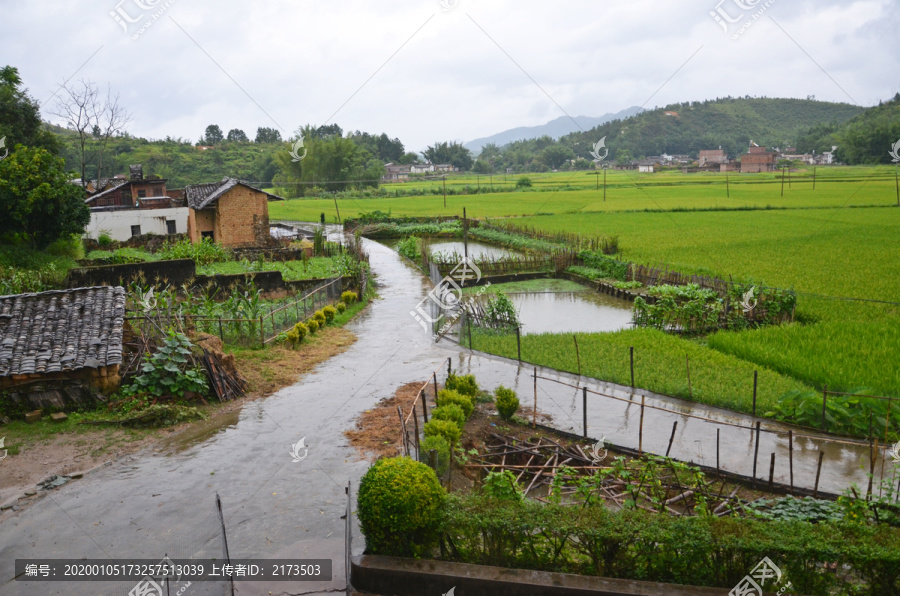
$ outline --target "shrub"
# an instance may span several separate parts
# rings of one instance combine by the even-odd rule
[[[399,254],[411,260],[415,261],[419,259],[420,255],[419,239],[414,236],[410,236],[400,241],[397,245],[397,250]]]
[[[327,323],[331,323],[333,321],[338,309],[334,307],[329,305],[324,307],[321,312],[322,312],[324,316]]]
[[[313,319],[312,319],[306,323],[306,325],[308,329],[310,334],[314,334],[319,328],[319,324],[317,320]]]
[[[424,425],[424,433],[426,437],[437,436],[441,436],[446,440],[449,445],[454,445],[458,441],[461,434],[461,429],[454,422],[447,420],[433,419]]]
[[[358,515],[368,552],[381,555],[414,557],[428,555],[436,544],[446,495],[433,470],[421,463],[405,457],[380,459],[368,470],[361,480],[358,495]]]
[[[462,375],[450,374],[444,385],[445,389],[457,391],[459,394],[473,398],[479,394],[479,388],[474,375]]]
[[[344,313],[346,310],[346,306],[344,302],[338,302],[335,307],[338,313]]]
[[[325,315],[322,310],[314,312],[313,318],[318,324],[320,328],[325,326],[327,320]]]
[[[437,405],[440,406],[451,404],[456,404],[462,409],[467,420],[474,409],[472,401],[469,397],[461,395],[455,390],[444,389],[439,392],[436,401]]]
[[[341,296],[341,301],[348,305],[355,303],[358,299],[358,293],[351,291],[344,291]]]
[[[430,450],[436,450],[436,468],[434,468],[438,476],[442,476],[446,473],[450,459],[450,446],[445,437],[438,435],[432,435],[424,438],[420,445],[420,461],[430,466]]]
[[[493,498],[506,500],[521,501],[524,499],[524,494],[521,488],[516,481],[516,476],[509,470],[504,470],[500,471],[492,471],[487,474],[482,489],[485,494]]]
[[[462,430],[466,420],[465,414],[463,410],[459,405],[450,403],[440,406],[435,409],[432,414],[432,419],[443,420],[447,420],[453,422]]]
[[[526,176],[522,176],[517,180],[516,184],[516,188],[524,188],[528,187],[528,188],[532,187],[532,182],[530,178]]]
[[[496,398],[495,402],[500,416],[505,420],[511,420],[518,410],[520,404],[515,392],[501,385],[495,391]]]
[[[302,322],[298,322],[287,334],[287,339],[291,344],[295,345],[301,342],[309,332],[309,328]]]
[[[106,247],[112,244],[113,241],[111,236],[106,231],[100,233],[97,239],[98,245],[101,247]]]

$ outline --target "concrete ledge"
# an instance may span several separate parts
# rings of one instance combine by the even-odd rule
[[[429,594],[444,594],[455,587],[455,596],[561,596],[576,595],[613,596],[723,596],[729,593],[727,589],[688,586],[528,570],[521,570],[450,562],[369,555],[363,555],[351,558],[351,584],[356,590],[399,596]]]

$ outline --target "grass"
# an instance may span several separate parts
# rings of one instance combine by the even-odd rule
[[[682,174],[678,172],[647,174],[611,171],[607,173],[607,193],[604,201],[601,174],[599,191],[595,172],[568,172],[528,175],[535,182],[531,189],[512,190],[516,177],[510,176],[500,192],[481,194],[448,194],[445,208],[443,194],[433,194],[441,188],[441,181],[383,185],[380,192],[388,196],[369,198],[347,193],[336,198],[343,218],[377,210],[407,216],[461,215],[464,206],[468,215],[475,218],[561,214],[657,210],[791,209],[854,206],[888,206],[896,204],[895,184],[891,167],[877,167],[821,167],[817,169],[816,190],[812,189],[812,169],[793,173],[790,187],[786,184],[782,198],[780,173],[729,174],[726,188],[726,174]],[[291,200],[270,204],[270,218],[275,219],[318,221],[319,213],[334,214],[334,200],[329,197]],[[454,193],[475,190],[475,175],[448,180],[448,191]],[[389,196],[401,192],[411,196]]]
[[[280,262],[270,261],[253,262],[243,261],[230,261],[220,262],[198,267],[196,272],[200,275],[241,274],[250,271],[281,271],[284,281],[292,281],[308,279],[318,279],[334,277],[343,274],[346,269],[345,257],[340,256],[333,257],[314,257],[305,261],[301,260]]]
[[[589,287],[564,279],[545,278],[538,279],[497,284],[492,284],[489,286],[468,286],[463,288],[464,294],[492,293],[496,293],[501,291],[507,294],[522,292],[569,292],[590,291]]]
[[[576,333],[581,359],[581,371],[584,375],[630,386],[629,347],[635,347],[635,386],[653,391],[747,413],[752,411],[753,370],[759,370],[757,408],[760,413],[773,408],[779,396],[788,391],[810,389],[806,385],[790,377],[709,348],[700,342],[682,339],[653,329],[637,329],[608,333]],[[523,361],[574,373],[579,372],[572,334],[538,334],[521,336]],[[516,334],[498,335],[472,328],[475,349],[513,358],[517,357]],[[690,359],[691,387],[689,392],[685,357]]]

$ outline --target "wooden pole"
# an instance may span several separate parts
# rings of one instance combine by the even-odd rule
[[[677,420],[673,422],[673,426],[665,456],[665,457],[669,457],[670,450],[671,450],[678,423]]]
[[[604,203],[606,201],[607,185],[607,170],[604,169],[604,180],[603,195],[603,199]]]
[[[898,168],[895,168],[895,183],[897,202],[897,206],[900,207],[900,178],[898,178]]]
[[[872,441],[870,441],[870,469],[868,477],[867,500],[871,498],[874,478],[874,471],[876,460],[876,456],[878,448],[878,439],[876,438]]]
[[[533,428],[536,428],[536,422],[537,400],[537,372],[535,366],[534,371],[534,398],[533,421]]]
[[[760,422],[757,420],[755,428],[755,444],[754,449],[753,472],[753,485],[756,486],[757,476],[757,463],[759,446],[760,436]]]
[[[793,470],[793,431],[789,429],[789,465],[790,487],[790,494],[793,495],[794,493]]]
[[[718,477],[720,468],[720,428],[717,428],[716,452],[716,471]]]
[[[444,175],[442,176],[443,182],[443,192],[444,203],[443,205],[445,209],[447,205],[446,201],[447,197],[446,192],[446,176]]]
[[[466,317],[466,319],[468,334],[469,350],[473,349],[472,337],[471,330],[471,321],[469,317]]]
[[[691,381],[689,361],[689,358],[686,354],[686,361],[687,379],[689,391],[689,396],[692,400],[692,386]]]
[[[642,449],[643,427],[644,416],[645,404],[645,397],[642,393],[642,398],[640,414],[639,431],[639,456],[642,456]]]
[[[752,411],[752,415],[756,416],[757,395],[758,377],[758,371],[754,369],[753,384],[753,388]]]
[[[814,166],[813,173],[813,190],[815,190],[816,186],[816,169]]]
[[[447,368],[448,374],[448,378],[452,373],[452,356],[448,358]]]
[[[775,452],[771,453],[770,466],[769,475],[768,490],[771,491],[773,486],[774,475],[775,461]]]
[[[438,390],[438,385],[436,375],[436,370],[433,374],[434,391],[435,401],[436,402],[437,402]]]
[[[599,190],[599,172],[596,172],[595,174],[596,190]]]
[[[412,413],[412,417],[414,422],[415,440],[416,454],[416,460],[419,460],[420,454],[419,426],[417,412],[417,408],[413,407]]]
[[[422,392],[422,400],[423,418],[423,422],[426,423],[428,422],[427,401],[427,394],[426,389],[427,388],[423,387]]]
[[[409,450],[408,439],[404,420],[403,419],[401,407],[398,404],[397,408],[398,412],[398,416],[400,420],[401,431],[403,436],[403,446],[405,455],[409,456]]]
[[[782,172],[781,189],[781,197],[785,196],[784,195],[784,191],[785,173],[785,168],[782,168]]]
[[[577,335],[573,334],[573,337],[576,353],[578,369],[578,375],[581,376],[581,372],[580,355],[577,339]]]
[[[820,479],[820,475],[824,456],[824,452],[820,451],[818,460],[817,469],[815,480],[813,498],[817,498],[818,494],[818,488]]]
[[[630,348],[630,366],[631,384],[632,392],[635,388],[634,373],[634,348],[632,345]]]
[[[826,429],[826,413],[827,391],[827,383],[823,390],[823,401],[821,421],[821,426],[823,431],[827,430]]]
[[[516,329],[517,349],[518,361],[520,362],[522,361],[521,350],[521,343],[520,326],[517,326]],[[471,339],[470,342],[471,344]]]
[[[583,399],[583,437],[586,439],[588,436],[587,408],[587,387],[582,387]]]
[[[337,201],[336,194],[334,194],[333,197],[336,211],[337,219],[339,224],[341,223],[341,219],[340,215]]]
[[[466,209],[467,208],[463,207],[463,220],[464,242],[464,257],[468,260],[468,252],[467,233],[468,225],[466,213]]]
[[[728,174],[726,174],[726,188],[727,198],[730,198],[730,187]]]

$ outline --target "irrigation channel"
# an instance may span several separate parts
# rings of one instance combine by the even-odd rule
[[[343,435],[361,413],[405,383],[423,379],[450,357],[456,369],[474,373],[483,387],[513,386],[527,404],[534,394],[534,367],[465,350],[446,339],[436,344],[409,314],[432,287],[427,278],[394,251],[376,242],[364,241],[381,297],[346,327],[360,338],[343,353],[322,364],[298,382],[268,398],[246,404],[241,411],[210,420],[160,447],[120,459],[52,492],[22,511],[5,513],[0,524],[0,594],[126,595],[136,582],[43,582],[14,580],[14,560],[30,558],[151,559],[224,558],[226,550],[231,559],[261,558],[326,559],[332,563],[331,581],[295,582],[194,582],[188,594],[322,593],[345,590],[346,488],[349,482],[354,490],[370,463],[360,459]],[[603,436],[612,443],[637,448],[641,395],[645,403],[643,450],[664,454],[673,422],[679,421],[671,456],[714,465],[716,429],[721,429],[722,467],[749,473],[754,446],[748,417],[616,386],[538,368],[537,408],[553,417],[554,427],[581,434],[583,392],[568,385],[583,385],[621,400],[589,394],[587,446]],[[827,442],[814,437],[795,438],[794,471],[796,485],[812,486],[819,452],[825,452],[820,489],[839,494],[854,480],[864,486],[868,449],[864,444]],[[786,435],[762,432],[759,461],[776,452],[776,478],[784,479],[788,470]],[[357,527],[352,552],[360,555],[364,546]],[[291,447],[303,438],[305,444],[294,459]],[[780,425],[764,422],[764,430],[788,430]],[[175,595],[182,585],[173,582],[169,592]],[[689,419],[688,415],[701,416],[712,420]],[[664,407],[675,413],[649,408]]]

